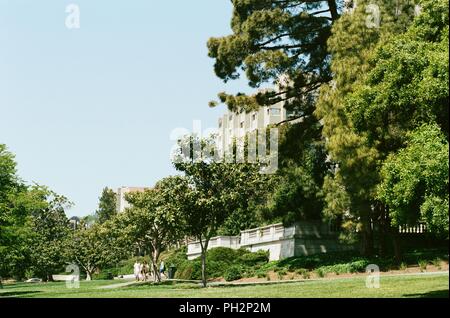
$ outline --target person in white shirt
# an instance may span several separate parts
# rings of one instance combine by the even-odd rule
[[[135,264],[134,265],[134,274],[136,281],[139,281],[140,279],[141,268],[141,264],[136,260]]]

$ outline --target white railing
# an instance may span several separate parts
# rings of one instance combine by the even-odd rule
[[[406,226],[408,225],[399,226],[399,233],[413,233],[420,234],[425,233],[427,232],[427,228],[425,224],[421,223],[420,224],[413,226]]]
[[[269,226],[248,230],[241,232],[241,246],[255,244],[264,242],[275,241],[279,240],[285,236],[285,227],[281,224],[275,224]]]
[[[220,237],[215,237],[210,239],[208,247],[208,250],[213,248],[220,247],[225,247],[234,249],[238,249],[240,246],[240,237],[236,236],[218,236]],[[188,248],[187,255],[196,255],[201,253],[201,246],[199,241],[194,241],[196,242],[191,242],[188,244]]]

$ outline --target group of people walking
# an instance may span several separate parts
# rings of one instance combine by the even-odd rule
[[[134,274],[136,281],[147,281],[148,278],[150,274],[150,267],[147,261],[143,261],[143,263],[136,261],[134,265]],[[163,261],[160,264],[159,268],[159,272],[161,279],[164,274],[165,279],[166,278],[167,278],[165,274],[165,265]]]

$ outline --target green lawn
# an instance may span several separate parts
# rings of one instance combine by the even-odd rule
[[[113,289],[99,289],[99,287],[112,284],[116,282],[105,281],[81,282],[80,289],[67,289],[65,283],[23,284],[8,285],[0,290],[0,297],[4,296],[15,297],[62,298],[154,298],[162,297],[167,298],[171,297],[190,298],[200,297],[211,298],[260,298],[271,297],[276,298],[280,297],[299,298],[354,297],[364,297],[368,298],[387,297],[449,297],[449,277],[448,273],[435,275],[391,277],[381,277],[381,285],[379,289],[366,289],[364,277],[331,280],[309,281],[271,285],[262,285],[223,287],[211,287],[204,289],[192,284],[183,284],[151,286],[131,286]]]

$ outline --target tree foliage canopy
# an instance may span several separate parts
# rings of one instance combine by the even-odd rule
[[[215,59],[215,72],[217,76],[225,81],[232,80],[239,78],[242,71],[246,74],[250,86],[255,88],[266,82],[271,82],[279,85],[279,91],[269,90],[250,96],[244,94],[230,95],[223,93],[219,94],[220,101],[226,103],[230,109],[249,109],[282,101],[290,108],[301,108],[304,113],[312,114],[311,104],[305,105],[306,97],[313,92],[323,83],[329,82],[332,76],[329,66],[330,57],[327,47],[327,41],[331,33],[331,24],[339,18],[341,2],[336,0],[320,1],[290,0],[286,1],[264,0],[232,0],[234,9],[231,24],[233,34],[223,37],[210,39],[208,43],[209,56]],[[285,82],[281,77],[290,79]]]
[[[423,125],[409,135],[408,145],[397,153],[390,155],[384,164],[381,173],[383,178],[378,188],[378,197],[389,206],[391,219],[394,225],[417,224],[418,221],[424,221],[432,232],[448,238],[449,218],[448,214],[449,156],[449,144],[445,137],[440,130],[438,125]]]
[[[99,205],[98,209],[95,214],[98,222],[102,224],[111,219],[117,214],[117,198],[115,193],[113,190],[106,187],[103,190],[101,195],[99,199]]]

